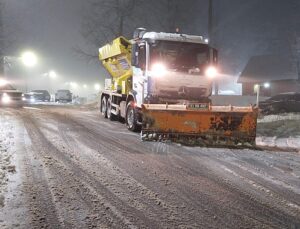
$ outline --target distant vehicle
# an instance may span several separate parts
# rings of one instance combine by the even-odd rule
[[[8,83],[7,81],[3,80],[0,79],[0,106],[12,106],[10,105],[17,106],[22,106],[23,104],[24,98],[22,92],[21,92],[17,90]]]
[[[25,95],[26,101],[31,102],[37,102],[39,101],[50,102],[50,99],[51,97],[48,91],[46,90],[34,90],[29,93],[26,93]]]
[[[260,102],[259,107],[264,114],[274,114],[288,112],[300,112],[300,93],[295,93],[291,92],[289,93],[283,93],[273,96],[268,99],[264,101]]]
[[[62,102],[60,101],[67,102],[72,102],[72,92],[71,94],[70,90],[58,90],[55,94],[55,102]]]

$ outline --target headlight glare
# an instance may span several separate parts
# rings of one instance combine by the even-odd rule
[[[207,69],[205,70],[205,74],[207,77],[212,79],[216,77],[218,73],[217,68],[213,66],[211,66],[207,67]]]
[[[7,93],[3,93],[2,95],[2,99],[1,99],[4,104],[5,104],[9,103],[11,99],[10,98]]]
[[[166,74],[167,70],[166,66],[164,64],[160,63],[156,63],[152,65],[151,70],[151,75],[156,76],[162,76]]]

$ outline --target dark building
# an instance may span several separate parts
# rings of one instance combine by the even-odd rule
[[[254,56],[250,59],[245,68],[238,79],[238,83],[242,83],[242,95],[255,95],[254,88],[256,84],[262,85],[267,83],[271,84],[269,88],[265,88],[262,86],[260,92],[262,96],[272,96],[280,93],[289,92],[300,92],[300,80],[299,61],[296,61],[291,58],[287,58],[282,56],[270,55],[263,55],[259,56]]]

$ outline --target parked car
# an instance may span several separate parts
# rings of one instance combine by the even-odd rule
[[[34,90],[32,91],[24,94],[25,100],[28,103],[33,103],[41,101],[49,102],[51,98],[51,97],[48,91],[46,90]]]
[[[288,112],[300,112],[300,93],[295,93],[291,92],[289,93],[283,93],[273,96],[268,99],[264,101],[260,102],[259,107],[264,114],[272,114]]]
[[[72,102],[72,92],[71,94],[70,90],[58,90],[55,94],[55,102],[62,102],[60,101],[67,102]]]
[[[23,104],[23,100],[24,98],[22,92],[21,92],[17,90],[13,87],[6,81],[2,80],[0,80],[0,106],[22,106]]]

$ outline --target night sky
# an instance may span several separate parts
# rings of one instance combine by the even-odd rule
[[[54,69],[60,74],[71,80],[73,79],[78,80],[85,78],[93,80],[97,79],[101,73],[101,69],[95,63],[87,65],[86,61],[81,59],[73,49],[78,46],[86,48],[86,43],[80,33],[82,16],[83,5],[84,1],[78,0],[10,0],[6,2],[5,13],[5,17],[11,19],[7,22],[12,25],[12,34],[18,36],[16,42],[12,45],[11,52],[16,55],[24,50],[29,49],[34,50],[38,53],[40,61],[44,63],[44,69]]]
[[[97,53],[97,49],[100,45],[93,44],[82,36],[83,26],[90,9],[89,0],[5,0],[5,8],[3,14],[6,31],[14,42],[9,48],[9,55],[16,55],[26,48],[36,50],[43,62],[43,72],[47,69],[54,69],[67,79],[94,81],[103,78],[107,73],[100,68],[100,63],[93,62],[89,63],[76,53],[73,48],[77,47]],[[300,5],[298,0],[214,0],[214,45],[220,50],[220,63],[222,71],[227,74],[236,76],[244,67],[251,56],[255,55],[275,53],[290,55],[290,45],[300,33]],[[207,0],[187,0],[185,1],[177,1],[178,5],[175,20],[183,32],[187,33],[207,36]],[[163,26],[158,26],[158,20],[163,21],[161,16],[153,17],[151,9],[154,4],[155,9],[160,7],[160,1],[148,1],[148,5],[138,11],[135,19],[128,20],[125,26],[126,35],[130,35],[134,26],[143,26],[144,21],[147,21],[147,29],[152,30],[162,30]],[[105,22],[106,18],[100,17],[98,21]],[[161,12],[169,10],[161,8]],[[148,20],[143,20],[144,15]]]

